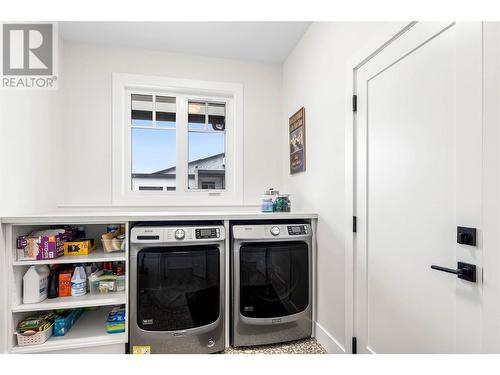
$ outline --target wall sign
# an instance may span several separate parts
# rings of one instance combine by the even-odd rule
[[[305,133],[305,108],[303,107],[289,118],[289,135],[290,157],[290,173],[293,174],[305,171],[306,169]]]

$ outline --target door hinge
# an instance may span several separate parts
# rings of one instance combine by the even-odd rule
[[[357,95],[353,95],[352,98],[352,108],[353,112],[357,112]]]
[[[355,216],[353,216],[353,232],[356,233],[357,231],[357,217]]]
[[[357,339],[358,338],[354,337],[352,339],[352,354],[357,354]]]

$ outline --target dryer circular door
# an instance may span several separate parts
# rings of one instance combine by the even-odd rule
[[[240,249],[240,291],[240,313],[244,316],[250,318],[264,318],[281,317],[296,314],[306,309],[309,304],[309,248],[306,243],[298,241],[293,242],[253,243],[243,245]]]

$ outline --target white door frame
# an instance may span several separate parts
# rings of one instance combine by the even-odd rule
[[[355,313],[354,296],[354,245],[355,237],[353,231],[353,218],[355,211],[354,191],[355,187],[354,183],[355,169],[354,161],[355,145],[354,129],[356,117],[352,107],[352,95],[355,94],[355,79],[357,70],[394,40],[416,24],[416,22],[391,23],[384,29],[368,44],[354,55],[347,61],[345,75],[346,79],[345,128],[345,199],[346,203],[345,232],[345,353],[352,353],[352,338],[355,337],[354,330],[354,317]]]

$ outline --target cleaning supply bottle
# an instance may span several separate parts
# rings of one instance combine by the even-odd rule
[[[86,294],[87,292],[86,284],[87,282],[85,270],[82,264],[77,264],[74,270],[73,275],[71,281],[71,295],[74,296],[82,296]]]
[[[59,272],[58,265],[56,264],[51,268],[48,280],[48,293],[47,297],[51,299],[53,298],[57,298],[59,295]]]
[[[48,279],[50,272],[48,265],[32,265],[28,270],[23,277],[23,303],[28,304],[41,302],[47,298],[48,286]]]

